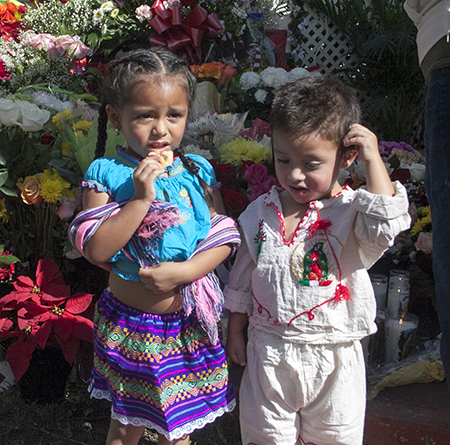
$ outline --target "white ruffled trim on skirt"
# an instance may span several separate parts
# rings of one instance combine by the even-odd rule
[[[148,420],[138,417],[132,417],[114,412],[113,405],[111,408],[111,418],[118,421],[124,425],[145,426],[146,428],[156,430],[158,434],[162,434],[170,441],[182,438],[185,435],[189,435],[194,431],[202,428],[206,425],[215,421],[219,417],[228,412],[232,412],[236,405],[236,399],[233,399],[226,407],[222,407],[214,411],[210,411],[206,416],[192,421],[189,423],[170,432],[164,430],[159,426]],[[91,397],[98,399],[105,399],[111,401],[110,391],[93,388],[91,383],[88,390],[91,394]]]

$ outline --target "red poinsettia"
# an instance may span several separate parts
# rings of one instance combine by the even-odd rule
[[[9,346],[7,352],[7,359],[17,381],[22,377],[28,367],[33,351],[37,348],[43,348],[49,343],[60,346],[67,361],[72,365],[81,340],[93,342],[93,322],[82,314],[90,307],[93,295],[85,293],[70,295],[70,288],[65,284],[62,274],[53,259],[45,258],[38,262],[35,282],[29,276],[19,276],[13,284],[15,290],[0,299],[0,337],[18,337],[16,341]]]

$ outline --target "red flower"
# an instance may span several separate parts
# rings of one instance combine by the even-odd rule
[[[52,135],[52,132],[50,131],[45,131],[41,136],[41,141],[40,141],[42,145],[46,145],[50,146],[50,147],[54,145],[55,139]]]
[[[5,258],[0,258],[0,282],[10,281],[15,271],[15,268],[14,263],[3,261],[1,260],[5,260]],[[5,251],[0,254],[0,256],[4,257],[8,257],[15,258],[10,255],[9,252]]]
[[[241,213],[245,208],[247,204],[246,198],[240,193],[233,188],[228,186],[222,186],[220,189],[225,209],[229,215],[233,216],[233,215]]]
[[[77,352],[80,340],[93,342],[93,322],[82,315],[90,306],[93,294],[79,293],[71,296],[69,287],[65,283],[62,275],[53,259],[45,258],[38,261],[35,282],[27,276],[19,276],[13,284],[15,289],[11,293],[0,299],[0,337],[17,337],[17,341],[8,346],[7,359],[17,381],[23,376],[28,366],[35,347],[44,348],[49,340],[55,340],[62,349],[65,358],[71,365]]]
[[[0,80],[8,80],[10,77],[11,73],[9,72],[5,69],[5,65],[4,61],[0,59]]]
[[[231,163],[227,163],[225,164],[218,164],[215,168],[215,172],[216,178],[218,182],[225,182],[231,179],[232,179],[236,178],[236,174],[234,172],[234,168],[232,164]]]
[[[394,169],[390,176],[391,180],[394,181],[398,180],[399,181],[403,183],[410,179],[411,175],[410,171],[409,169],[397,168],[398,169]]]

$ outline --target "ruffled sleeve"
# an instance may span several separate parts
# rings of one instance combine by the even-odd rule
[[[408,210],[409,205],[407,193],[405,188],[399,181],[393,183],[396,195],[392,196],[373,194],[369,192],[364,188],[359,188],[354,194],[353,199],[351,204],[358,213],[356,219],[354,232],[358,240],[359,248],[359,253],[364,265],[368,269],[380,258],[380,252],[384,251],[394,244],[395,237],[401,232],[410,228],[411,220]]]
[[[93,161],[85,172],[84,179],[81,183],[81,189],[87,188],[94,189],[99,192],[103,192],[108,194],[109,196],[114,197],[114,193],[111,191],[109,182],[110,163],[110,159],[106,158],[100,158]]]

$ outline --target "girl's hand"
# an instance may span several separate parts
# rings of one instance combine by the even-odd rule
[[[160,165],[158,161],[159,156],[145,157],[136,169],[133,175],[133,179],[135,188],[133,199],[140,199],[146,201],[150,204],[156,199],[156,192],[154,186],[154,180],[160,175],[164,173],[164,169]]]
[[[139,270],[139,275],[146,288],[152,291],[156,295],[168,292],[172,290],[181,284],[178,280],[178,274],[177,270],[180,263],[170,262],[163,262],[153,266]]]
[[[381,157],[379,153],[377,136],[375,134],[365,127],[359,124],[352,124],[349,131],[343,140],[344,146],[349,146],[354,145],[358,152],[360,160],[365,164],[375,159],[380,159]]]

